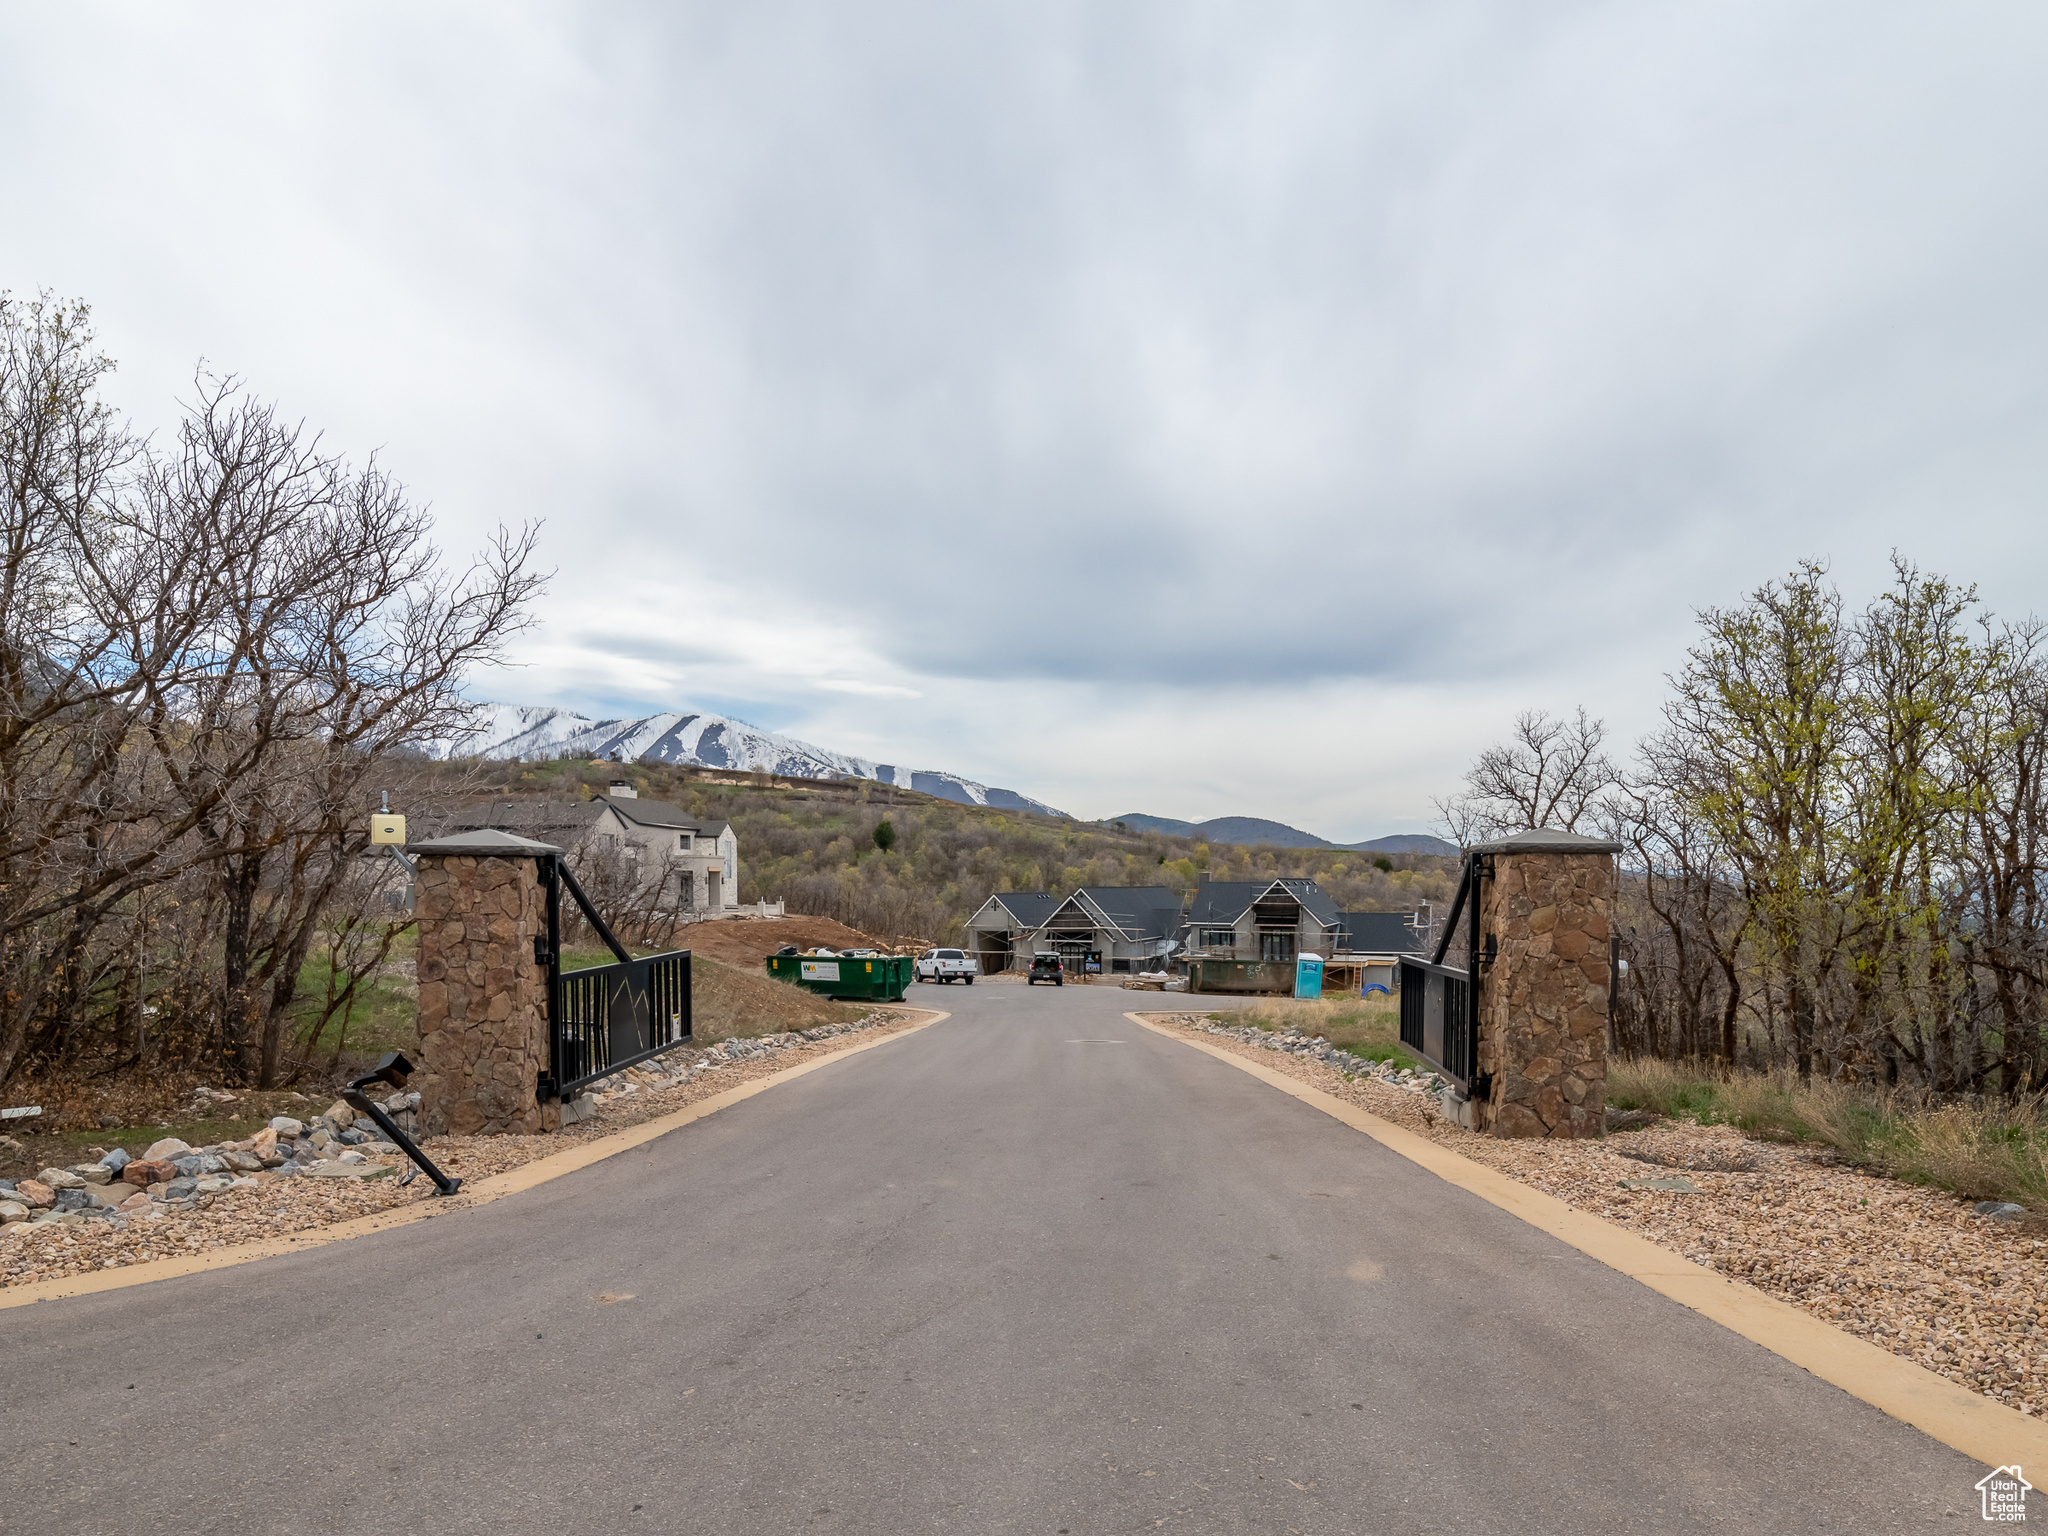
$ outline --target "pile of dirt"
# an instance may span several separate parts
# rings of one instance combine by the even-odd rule
[[[872,1012],[871,1005],[837,1002],[767,975],[760,958],[748,964],[729,964],[692,953],[692,1035],[697,1044],[708,1044],[729,1038],[801,1030],[829,1023],[850,1023]]]
[[[707,921],[690,924],[676,931],[673,944],[698,954],[757,971],[764,969],[765,959],[787,944],[807,951],[821,946],[839,950],[851,948],[882,948],[886,947],[869,936],[829,918],[810,916],[788,916],[780,918],[753,918]]]

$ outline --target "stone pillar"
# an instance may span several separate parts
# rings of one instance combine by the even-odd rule
[[[546,966],[535,961],[535,938],[547,939],[546,896],[535,855],[511,847],[504,834],[465,834],[416,847],[420,1063],[411,1085],[420,1092],[419,1125],[426,1135],[528,1134],[559,1129],[559,1105],[537,1099],[537,1083],[550,1068]]]
[[[1548,831],[1524,832],[1475,849],[1492,868],[1480,887],[1481,975],[1478,1068],[1492,1077],[1484,1103],[1475,1102],[1474,1128],[1501,1137],[1590,1137],[1604,1131],[1607,1034],[1611,996],[1610,935],[1616,891],[1615,843]]]

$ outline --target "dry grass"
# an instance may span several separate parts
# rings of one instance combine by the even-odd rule
[[[1281,1032],[1291,1029],[1326,1040],[1332,1045],[1368,1060],[1396,1062],[1407,1067],[1421,1065],[1399,1046],[1399,1005],[1353,998],[1328,998],[1317,1000],[1270,998],[1235,1013],[1210,1015],[1213,1019]]]
[[[2007,1200],[2035,1207],[2048,1207],[2048,1116],[2040,1099],[1931,1104],[1905,1093],[1830,1082],[1801,1083],[1791,1071],[1715,1076],[1707,1069],[1652,1060],[1616,1059],[1609,1063],[1608,1104],[1708,1125],[1723,1123],[1764,1139],[1822,1143],[1851,1161],[1909,1182],[1942,1188],[1970,1200]]]
[[[761,971],[746,970],[700,955],[692,958],[692,1034],[697,1043],[710,1044],[730,1038],[753,1037],[833,1023],[851,1023],[873,1012],[872,1005],[836,1002],[774,978]]]

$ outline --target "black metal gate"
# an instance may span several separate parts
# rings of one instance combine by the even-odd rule
[[[1400,1031],[1403,1046],[1439,1069],[1443,1076],[1469,1089],[1476,1057],[1476,1019],[1467,973],[1404,956],[1401,960]]]
[[[635,960],[620,944],[559,856],[541,858],[541,877],[546,890],[548,930],[545,955],[535,955],[549,967],[550,1077],[540,1085],[540,1098],[567,1099],[592,1082],[687,1043],[692,1037],[691,952],[683,949]],[[561,897],[565,889],[618,960],[614,964],[565,972],[560,967]]]
[[[1400,962],[1400,1032],[1404,1048],[1426,1060],[1470,1096],[1485,1098],[1491,1089],[1490,1076],[1478,1071],[1479,998],[1482,963],[1479,941],[1479,883],[1491,875],[1490,860],[1483,854],[1470,853],[1444,932],[1430,962],[1403,956]],[[1461,969],[1442,964],[1458,929],[1461,913],[1467,917],[1466,967]]]

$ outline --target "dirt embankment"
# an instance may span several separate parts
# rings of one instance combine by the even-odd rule
[[[888,948],[886,944],[830,918],[807,916],[788,916],[780,918],[730,919],[692,923],[675,931],[674,946],[743,968],[761,969],[766,957],[787,944],[807,950],[823,946],[838,950],[853,948]]]

